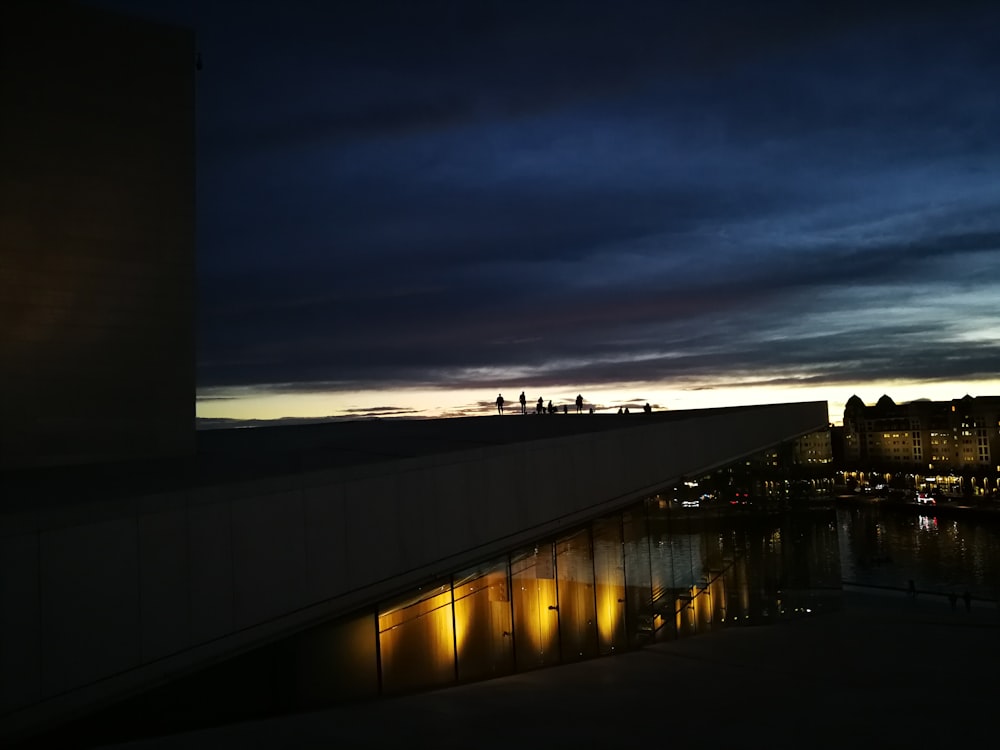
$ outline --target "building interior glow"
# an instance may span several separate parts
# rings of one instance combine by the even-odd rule
[[[513,609],[514,613],[515,657],[518,668],[528,668],[544,666],[558,662],[559,656],[558,642],[559,624],[558,599],[554,566],[554,554],[551,544],[536,545],[532,550],[512,558],[510,567]]]
[[[656,494],[628,508],[546,541],[538,542],[468,568],[387,601],[377,609],[377,627],[366,630],[365,645],[356,639],[362,631],[352,625],[352,637],[366,657],[357,661],[357,668],[368,672],[375,657],[379,693],[388,694],[498,676],[625,651],[653,640],[668,640],[703,633],[726,624],[755,623],[784,613],[783,606],[807,612],[795,599],[786,602],[777,584],[781,577],[783,548],[781,528],[745,529],[704,527],[699,519],[713,518]],[[352,671],[345,646],[325,649],[336,658],[328,664],[347,674]],[[816,558],[820,565],[840,566],[828,550]],[[322,686],[318,672],[311,680]]]
[[[422,686],[446,683],[453,680],[455,672],[455,650],[452,590],[450,585],[440,585],[414,602],[401,606],[394,606],[380,612],[378,617],[379,645],[383,691],[396,692]]]

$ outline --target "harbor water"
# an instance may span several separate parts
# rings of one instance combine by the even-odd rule
[[[845,583],[877,588],[906,590],[911,580],[921,594],[944,596],[954,593],[961,597],[967,590],[973,599],[995,602],[1000,598],[1000,517],[995,521],[972,516],[965,518],[957,514],[939,514],[930,509],[925,513],[873,504],[837,508],[837,520],[842,578]]]

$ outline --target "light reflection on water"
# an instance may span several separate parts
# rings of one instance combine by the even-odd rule
[[[974,597],[996,600],[1000,594],[1000,522],[912,514],[908,512],[872,507],[838,509],[837,516],[842,578],[847,582],[904,589],[911,578],[919,590],[943,593],[969,591]]]

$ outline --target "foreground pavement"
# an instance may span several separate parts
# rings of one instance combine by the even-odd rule
[[[996,670],[1000,648],[1000,614],[995,603],[978,603],[967,613],[960,601],[955,611],[943,597],[908,599],[902,592],[876,592],[847,588],[842,611],[765,626],[732,629],[653,646],[635,652],[414,695],[116,745],[120,748],[379,748],[417,744],[438,748],[503,748],[536,746],[594,748],[683,743],[695,747],[747,746],[840,748],[859,743],[866,747],[932,748],[996,735]]]

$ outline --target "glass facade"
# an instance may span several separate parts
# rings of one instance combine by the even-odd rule
[[[93,724],[125,733],[129,724],[170,711],[172,723],[188,727],[299,711],[507,675],[591,658],[606,657],[649,644],[703,633],[726,626],[767,623],[777,618],[839,608],[841,569],[836,511],[831,507],[750,510],[701,485],[697,505],[681,491],[654,495],[623,509],[444,576],[335,621],[320,624],[144,694],[95,719]]]
[[[377,612],[377,665],[365,664],[365,673],[377,668],[380,693],[390,694],[488,678],[611,654],[650,643],[702,633],[728,625],[767,623],[777,618],[837,607],[841,576],[834,511],[819,509],[799,513],[741,514],[727,505],[692,507],[656,495],[613,515],[459,572],[452,577],[379,605]],[[358,675],[360,684],[371,683],[371,675]]]
[[[558,602],[553,545],[549,541],[511,555],[510,566],[514,631],[515,666],[518,671],[553,665],[559,663],[559,623]]]
[[[456,677],[455,636],[455,621],[453,603],[453,587],[450,582],[423,588],[406,597],[379,608],[378,619],[380,678],[383,692],[391,693],[439,685],[453,681]]]
[[[511,673],[514,667],[512,612],[509,581],[506,558],[469,569],[457,575],[454,582],[455,650],[458,662],[456,679],[463,681],[486,679]]]
[[[591,538],[586,528],[574,533],[556,540],[554,545],[556,558],[556,580],[558,599],[560,656],[563,663],[598,656],[598,647],[596,601],[594,582],[594,565]]]
[[[597,519],[590,527],[595,585],[595,607],[598,642],[597,646],[599,655],[609,655],[627,648],[628,642],[625,624],[625,582],[624,549],[620,516]]]
[[[912,576],[922,596],[947,597],[960,582],[973,607],[995,606],[1000,555],[994,522],[923,514],[896,513],[874,504],[844,508],[831,477],[783,476],[754,456],[690,481],[682,481],[628,507],[480,561],[332,622],[323,623],[152,690],[93,719],[92,725],[127,736],[129,726],[168,714],[176,729],[306,710],[491,678],[598,657],[733,626],[756,625],[840,608],[842,582],[891,590]]]

